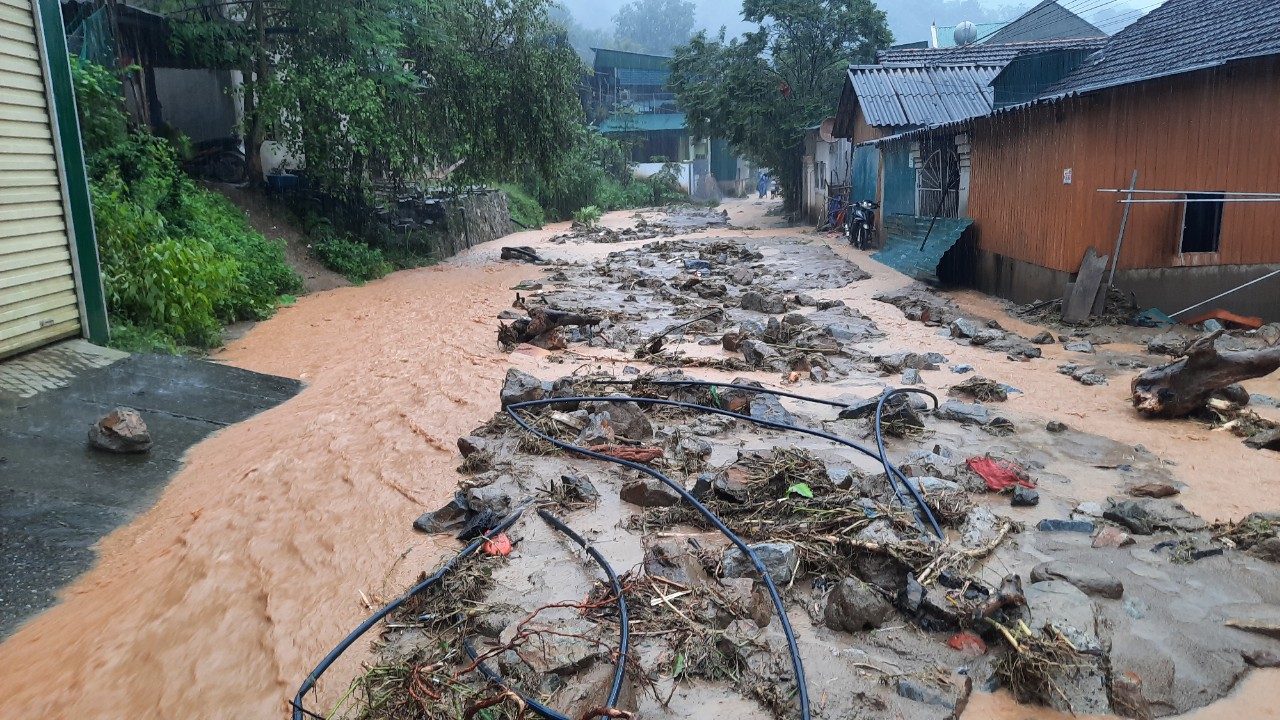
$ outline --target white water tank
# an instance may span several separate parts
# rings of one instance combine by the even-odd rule
[[[972,44],[976,42],[977,38],[977,27],[973,22],[965,21],[958,24],[955,28],[953,35],[956,45],[961,46]]]

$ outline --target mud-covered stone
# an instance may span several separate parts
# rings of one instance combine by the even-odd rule
[[[1175,357],[1181,356],[1185,351],[1189,343],[1187,339],[1174,332],[1169,332],[1150,338],[1147,343],[1147,353],[1155,355],[1163,355]]]
[[[529,402],[544,399],[547,394],[547,389],[542,381],[535,377],[512,367],[507,372],[500,395],[501,399],[501,406],[505,409],[508,405],[524,402]]]
[[[750,546],[763,565],[775,584],[784,584],[790,581],[798,561],[798,556],[795,547],[788,543],[762,543]],[[723,575],[728,578],[756,576],[756,570],[750,558],[736,547],[730,547],[722,556]]]
[[[688,587],[692,587],[707,583],[709,578],[699,559],[694,555],[688,542],[675,539],[661,539],[648,546],[644,557],[645,573],[651,576],[660,576]]]
[[[1094,346],[1090,342],[1083,340],[1077,340],[1068,342],[1064,345],[1064,349],[1069,352],[1086,353],[1094,353]]]
[[[973,549],[989,545],[998,535],[999,519],[987,507],[979,506],[970,511],[966,516],[961,531],[961,543],[964,547]]]
[[[912,368],[908,368],[902,372],[901,381],[903,385],[917,386],[923,384],[923,383],[919,370]]]
[[[1069,428],[1066,424],[1059,421],[1049,421],[1046,425],[1046,430],[1051,433],[1061,433],[1066,432]]]
[[[893,615],[893,607],[874,589],[857,578],[844,578],[828,596],[824,612],[824,624],[831,629],[849,632],[856,632],[869,628],[879,628]]]
[[[482,452],[489,449],[489,441],[483,438],[475,436],[463,436],[458,439],[457,444],[459,451],[464,458],[468,457],[478,452]]]
[[[129,408],[118,407],[90,427],[88,437],[90,444],[97,449],[120,454],[144,453],[150,450],[153,444],[149,430],[145,422],[137,411]]]
[[[1073,532],[1091,534],[1096,527],[1092,521],[1084,520],[1042,519],[1037,525],[1037,530],[1044,532]]]
[[[563,474],[560,479],[565,494],[569,496],[569,499],[581,502],[594,502],[599,499],[599,493],[595,486],[588,478],[570,474]]]
[[[1005,338],[1005,334],[1002,330],[988,329],[983,329],[975,333],[970,339],[971,345],[978,346],[983,346],[992,344]]]
[[[1117,528],[1108,526],[1102,529],[1093,539],[1091,544],[1093,548],[1110,548],[1115,549],[1136,543],[1129,534],[1122,531]]]
[[[798,421],[781,403],[778,397],[771,394],[762,393],[754,396],[751,400],[749,406],[749,416],[756,419],[771,422],[790,425],[795,425]]]
[[[512,505],[512,500],[509,494],[502,486],[506,484],[503,480],[510,480],[510,478],[496,480],[493,484],[468,489],[465,494],[466,502],[470,509],[476,512],[491,512],[496,515],[503,516],[510,512]]]
[[[471,511],[465,496],[459,491],[451,501],[440,509],[422,514],[413,524],[414,528],[421,532],[432,534],[454,533],[463,527]]]
[[[954,338],[972,338],[980,331],[975,323],[967,319],[962,318],[958,318],[949,323],[948,328]]]
[[[1011,499],[1011,505],[1015,507],[1030,507],[1037,506],[1040,501],[1039,491],[1019,485],[1014,488]]]
[[[1141,498],[1117,502],[1113,501],[1111,507],[1104,511],[1103,518],[1124,526],[1131,532],[1138,535],[1149,535],[1162,530],[1185,532],[1195,532],[1207,528],[1207,523],[1176,501],[1157,498]]]
[[[753,339],[748,339],[742,343],[741,348],[745,362],[754,367],[764,367],[771,368],[782,363],[782,356],[764,341]]]
[[[1030,342],[1037,345],[1045,345],[1054,344],[1056,341],[1054,335],[1047,331],[1043,331],[1031,338]]]
[[[624,501],[642,507],[670,507],[679,504],[681,497],[676,491],[660,481],[646,475],[639,478],[630,479],[623,484],[619,497]]]
[[[1114,599],[1122,598],[1124,590],[1121,581],[1099,567],[1063,561],[1049,561],[1036,566],[1031,570],[1030,578],[1032,583],[1054,580],[1061,580],[1069,583],[1088,595]]]
[[[782,296],[774,294],[767,295],[751,290],[743,293],[740,300],[740,309],[768,314],[780,314],[786,312],[785,302]]]
[[[989,419],[987,407],[979,403],[965,403],[953,400],[943,402],[938,411],[939,417],[964,424],[985,424]]]
[[[590,413],[608,412],[610,426],[616,435],[635,441],[646,441],[653,437],[654,432],[652,423],[639,404],[633,401],[596,401],[583,404],[583,408]],[[622,393],[610,396],[622,399],[630,397]]]
[[[857,534],[856,540],[861,543],[867,543],[888,546],[901,542],[901,538],[886,519],[877,519]]]

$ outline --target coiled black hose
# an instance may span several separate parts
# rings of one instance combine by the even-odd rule
[[[539,509],[538,514],[556,530],[564,534],[585,550],[606,574],[617,600],[620,618],[619,656],[615,664],[614,678],[605,707],[615,708],[621,693],[625,670],[625,662],[629,647],[629,618],[623,587],[613,568],[598,551],[577,533],[544,509]],[[463,646],[469,657],[476,662],[477,669],[489,680],[514,692],[530,708],[549,720],[572,720],[528,696],[516,688],[510,686],[502,676],[478,659],[478,654],[464,631]]]
[[[920,394],[933,400],[935,410],[938,406],[938,398],[930,391],[914,388],[901,388],[884,391],[881,396],[874,415],[874,431],[878,452],[874,453],[858,444],[822,434],[826,439],[834,439],[868,456],[881,461],[892,489],[898,501],[904,506],[908,505],[899,485],[899,478],[914,500],[917,507],[913,512],[919,525],[924,529],[924,522],[920,517],[922,512],[936,538],[942,539],[944,535],[937,520],[919,492],[888,459],[883,439],[883,412],[887,401],[892,397],[908,394]],[[589,379],[592,383],[606,385],[622,385],[631,384],[676,387],[681,386],[736,389],[794,399],[834,407],[847,407],[847,403],[747,385],[694,380],[661,380],[639,379],[635,380]],[[804,428],[787,425],[782,428],[805,432]],[[744,417],[730,411],[729,416]]]
[[[522,515],[527,505],[522,505],[514,510],[496,526],[484,535],[476,539],[441,567],[435,574],[416,585],[369,617],[348,635],[332,650],[327,654],[303,682],[291,703],[293,709],[292,720],[305,720],[304,716],[315,718],[322,717],[306,710],[303,704],[304,695],[314,688],[320,677],[350,646],[378,622],[412,597],[426,590],[443,579],[460,561],[473,554],[492,536],[504,531],[516,522]]]

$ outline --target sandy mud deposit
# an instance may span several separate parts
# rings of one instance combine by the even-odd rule
[[[942,352],[901,347],[862,309],[829,296],[871,276],[829,249],[794,237],[636,238],[593,262],[551,262],[545,277],[521,284],[498,335],[510,349],[544,358],[540,376],[510,369],[490,420],[456,441],[461,456],[455,499],[413,522],[417,529],[468,548],[370,628],[379,637],[359,676],[324,675],[320,693],[305,685],[301,706],[318,717],[400,718],[547,717],[705,718],[827,717],[959,718],[975,692],[1005,689],[1022,702],[1081,715],[1150,718],[1185,713],[1227,695],[1252,668],[1280,664],[1279,516],[1259,513],[1235,523],[1208,522],[1182,507],[1172,463],[1147,450],[1008,409],[1020,392],[1014,370],[1003,380],[985,378]],[[981,348],[1018,367],[1045,363],[1041,348],[1090,341],[1085,336],[1026,336],[969,314],[921,287],[908,287],[876,297],[948,336],[958,349]],[[1157,363],[1125,351],[1102,371],[1078,373],[1081,384],[1102,384],[1122,370]],[[936,400],[920,387],[949,386]],[[1080,498],[1081,488],[1109,488]]]

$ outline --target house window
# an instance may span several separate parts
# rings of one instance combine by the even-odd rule
[[[920,145],[920,164],[917,176],[917,214],[921,216],[958,217],[959,210],[960,160],[953,137],[939,138],[925,138]]]
[[[1219,253],[1222,220],[1225,196],[1221,193],[1189,193],[1184,208],[1184,219],[1180,249],[1180,253]]]

